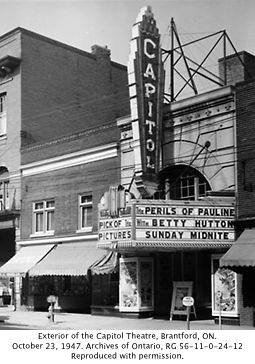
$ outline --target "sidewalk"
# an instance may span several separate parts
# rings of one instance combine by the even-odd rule
[[[47,330],[187,330],[187,324],[185,320],[181,321],[177,320],[169,321],[169,320],[149,318],[143,319],[128,318],[107,316],[98,316],[87,314],[61,313],[56,313],[55,316],[54,323],[49,323],[47,316],[47,312],[21,311],[14,311],[10,305],[5,307],[0,307],[0,330],[3,323],[6,325],[17,325],[24,326],[24,329]],[[204,320],[202,321],[190,321],[190,330],[219,330],[219,326],[212,320]],[[253,327],[226,325],[222,325],[222,330],[254,330],[255,328]]]

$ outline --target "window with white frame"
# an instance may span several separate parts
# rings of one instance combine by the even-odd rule
[[[196,200],[207,195],[211,188],[205,177],[197,170],[193,168],[182,165],[176,166],[171,166],[165,169],[162,173],[160,177],[161,179],[159,187],[159,194],[160,198],[163,198],[179,200]]]
[[[193,200],[196,197],[201,197],[206,195],[207,189],[208,184],[204,178],[196,176],[192,174],[187,173],[187,174],[180,178],[180,195],[181,199]]]
[[[0,179],[0,209],[1,211],[10,209],[9,208],[9,182],[8,180],[4,181],[1,181]]]
[[[54,233],[54,223],[55,205],[55,201],[53,200],[45,200],[43,201],[34,202],[33,205],[33,233],[38,234],[47,234]]]
[[[79,230],[88,231],[92,231],[92,212],[93,206],[92,195],[90,194],[83,194],[79,196]]]
[[[6,94],[0,94],[0,137],[4,135],[6,135],[6,112],[7,106],[6,108],[7,101]]]
[[[0,211],[7,210],[10,208],[9,203],[9,173],[7,168],[2,166],[0,166]]]

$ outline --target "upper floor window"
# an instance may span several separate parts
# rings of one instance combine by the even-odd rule
[[[0,165],[0,211],[7,210],[10,208],[9,203],[9,173],[7,168],[5,167],[1,167]]]
[[[33,205],[33,233],[38,234],[49,234],[54,233],[54,223],[55,205],[55,201],[53,200],[45,200],[43,201],[34,202]]]
[[[7,121],[6,116],[6,112],[7,106],[6,108],[7,100],[6,94],[0,94],[0,136],[6,135],[6,121]]]
[[[196,200],[207,195],[207,192],[211,190],[210,185],[202,174],[194,168],[180,165],[170,167],[161,172],[161,180],[159,188],[159,197],[161,198],[181,200]]]
[[[92,212],[93,206],[92,195],[90,194],[83,194],[79,196],[79,230],[92,231],[92,225],[93,227],[92,218]]]
[[[208,190],[208,184],[205,180],[200,177],[188,173],[188,174],[183,177],[180,178],[180,187],[179,185],[180,191],[180,198],[183,199],[193,200],[199,197],[202,197],[206,195],[206,191]]]

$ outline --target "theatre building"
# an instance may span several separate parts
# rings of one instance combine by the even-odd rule
[[[111,60],[109,48],[93,45],[91,54],[24,29],[18,28],[2,37],[2,41],[6,44],[4,56],[9,59],[9,67],[13,66],[13,73],[4,79],[0,89],[2,120],[5,114],[5,103],[7,99],[7,123],[8,137],[0,139],[1,147],[5,143],[9,164],[10,179],[16,175],[13,171],[17,171],[20,181],[16,194],[16,200],[21,201],[20,212],[20,234],[8,239],[1,238],[1,279],[15,279],[15,293],[14,302],[17,309],[21,308],[33,310],[47,309],[49,305],[46,298],[50,295],[57,297],[56,307],[65,311],[89,312],[91,304],[91,281],[90,266],[105,256],[107,251],[97,249],[97,235],[98,223],[97,208],[99,200],[109,185],[118,182],[119,174],[119,160],[118,149],[119,131],[116,124],[116,118],[129,113],[129,103],[127,83],[127,68]],[[3,224],[12,232],[15,226],[14,213],[5,216]],[[15,185],[13,181],[9,196],[9,206],[12,206]],[[6,168],[0,166],[0,176],[8,178]],[[9,241],[9,251],[2,249]],[[20,60],[14,64],[14,56]],[[12,155],[10,145],[15,149]],[[6,221],[9,215],[12,223]]]
[[[117,123],[120,130],[121,174],[121,185],[125,192],[125,199],[122,191],[107,191],[101,200],[100,207],[98,247],[119,253],[119,265],[120,273],[119,302],[115,309],[125,314],[139,316],[148,315],[174,317],[185,317],[186,309],[182,303],[183,296],[192,296],[194,300],[193,315],[197,318],[219,317],[219,309],[225,322],[236,324],[247,324],[247,310],[243,295],[243,274],[220,260],[238,241],[245,226],[240,224],[240,216],[246,216],[246,202],[249,207],[249,214],[254,215],[253,200],[248,197],[253,193],[252,178],[254,171],[252,160],[253,133],[252,116],[249,117],[249,129],[243,128],[246,123],[245,112],[253,116],[254,106],[249,102],[249,113],[247,109],[247,95],[253,93],[253,84],[250,80],[255,71],[255,57],[245,52],[234,54],[219,60],[219,76],[226,83],[209,91],[176,101],[164,102],[162,86],[164,82],[164,75],[158,30],[151,9],[147,7],[142,9],[132,30],[131,51],[128,68],[131,115],[117,119]],[[245,150],[246,137],[250,140],[250,149]],[[246,157],[243,161],[239,156],[246,151]]]

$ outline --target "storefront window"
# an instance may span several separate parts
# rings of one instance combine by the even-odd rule
[[[119,305],[119,273],[113,273],[111,274],[96,274],[92,275],[92,305],[99,306],[110,306],[114,307]]]
[[[60,277],[54,276],[44,276],[40,277],[30,277],[29,282],[29,290],[30,294],[42,296],[47,296],[51,294],[54,294],[58,296],[72,296],[70,297],[79,296],[83,296],[88,293],[87,278],[84,276],[58,276]]]

